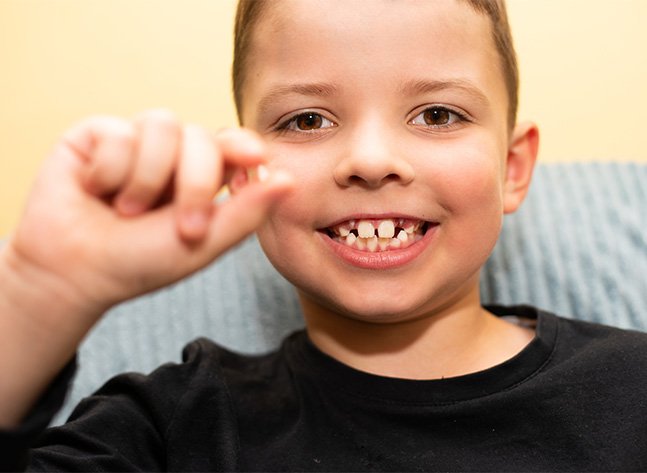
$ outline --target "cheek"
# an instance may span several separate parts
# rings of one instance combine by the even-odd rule
[[[300,230],[306,225],[305,220],[308,216],[304,212],[304,206],[308,206],[308,201],[304,199],[303,192],[296,190],[287,197],[274,204],[265,223],[261,225],[258,231],[259,238],[267,242],[267,247],[282,246],[289,246],[292,240],[296,235],[295,231]]]
[[[470,167],[469,163],[466,163],[461,171],[456,173],[455,178],[448,181],[458,195],[457,204],[462,212],[488,212],[502,213],[503,208],[502,191],[500,184],[498,169],[492,166],[480,166]]]
[[[286,171],[296,180],[297,186],[288,196],[277,203],[272,209],[268,223],[275,233],[284,233],[293,232],[295,226],[308,227],[311,223],[314,216],[331,204],[330,198],[326,198],[330,193],[330,183],[332,179],[332,174],[324,156],[316,153],[309,153],[307,149],[293,149],[288,146],[279,146],[270,144],[269,151],[270,160],[267,167],[274,170],[278,169]]]
[[[477,212],[490,212],[503,213],[503,191],[502,168],[503,159],[498,146],[485,142],[465,146],[457,146],[453,149],[448,149],[445,155],[445,159],[440,160],[436,159],[434,168],[428,170],[429,178],[434,184],[433,188],[437,189],[439,202],[453,213],[463,214]]]
[[[446,244],[457,254],[463,254],[477,261],[487,258],[498,238],[502,223],[503,209],[502,176],[502,159],[499,152],[500,148],[482,143],[478,145],[456,149],[449,160],[440,164],[436,172],[431,174],[429,180],[433,179],[437,200],[447,214],[447,221],[445,227]]]
[[[308,188],[313,186],[320,185],[326,173],[326,168],[327,164],[326,159],[331,153],[325,153],[320,150],[313,150],[306,146],[299,144],[290,144],[274,142],[271,139],[266,141],[268,161],[268,167],[271,169],[279,169],[284,170],[291,174],[296,180],[298,184],[298,192],[302,192],[304,187]]]
[[[317,214],[317,208],[322,205],[321,192],[313,183],[302,178],[291,170],[290,170],[299,184],[289,195],[279,201],[271,208],[268,218],[258,230],[257,234],[266,254],[275,266],[283,266],[283,262],[288,262],[307,250],[304,241],[308,241],[316,230],[312,216]]]
[[[292,234],[286,230],[286,221],[284,223],[282,210],[276,205],[267,221],[258,228],[257,232],[257,236],[264,253],[272,264],[279,272],[284,273],[286,265],[289,265],[289,262],[294,252],[291,248],[298,249],[294,241],[290,242]]]

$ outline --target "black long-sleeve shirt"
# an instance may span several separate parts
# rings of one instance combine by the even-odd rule
[[[6,468],[28,468],[36,470],[87,471],[171,470],[186,471],[647,471],[647,334],[568,320],[527,307],[489,308],[503,315],[507,313],[537,320],[536,337],[521,353],[504,363],[474,374],[441,380],[419,381],[381,377],[354,370],[316,350],[303,331],[290,336],[276,352],[261,356],[243,356],[228,351],[203,338],[186,346],[182,363],[164,365],[149,375],[127,374],[116,377],[78,406],[67,424],[38,433],[55,411],[69,374],[63,374],[45,399],[18,430],[0,433],[0,463]]]

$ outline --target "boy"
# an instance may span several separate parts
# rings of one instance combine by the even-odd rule
[[[167,112],[148,112],[133,122],[111,118],[92,118],[69,131],[44,167],[22,221],[2,253],[0,418],[3,462],[13,468],[25,466],[28,446],[35,445],[30,464],[34,469],[157,470],[497,470],[636,470],[647,467],[646,381],[641,368],[647,357],[645,335],[570,321],[530,308],[483,308],[479,302],[478,275],[497,238],[503,214],[515,211],[527,192],[537,151],[538,133],[533,124],[516,124],[516,67],[503,6],[497,2],[458,0],[415,2],[312,2],[284,0],[240,3],[233,79],[241,123],[257,134],[237,129],[212,136],[197,126],[181,126]],[[38,435],[64,392],[78,343],[103,312],[115,303],[174,281],[207,264],[255,228],[269,260],[297,287],[308,329],[289,337],[278,352],[259,357],[241,357],[202,339],[186,347],[183,364],[163,366],[149,376],[127,375],[116,378],[80,406],[67,425]],[[221,183],[229,183],[234,197],[219,207],[211,202]],[[256,173],[245,171],[266,162]]]

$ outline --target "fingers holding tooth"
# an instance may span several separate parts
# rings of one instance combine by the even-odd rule
[[[274,204],[293,190],[295,184],[293,179],[288,173],[281,171],[276,171],[268,173],[264,181],[252,181],[248,182],[236,192],[234,196],[218,207],[217,211],[210,224],[209,236],[210,242],[210,251],[214,254],[219,254],[231,247],[256,230],[265,219]]]
[[[197,125],[181,125],[171,113],[163,110],[145,112],[133,121],[110,117],[94,117],[81,123],[66,134],[62,143],[77,157],[84,187],[92,194],[106,200],[118,214],[130,218],[117,220],[126,225],[132,217],[169,206],[179,235],[184,241],[199,242],[209,237],[204,246],[225,249],[255,230],[265,217],[273,203],[292,188],[291,178],[275,170],[270,172],[266,167],[266,147],[261,138],[252,131],[241,129],[226,129],[214,134]],[[237,191],[225,202],[214,203],[214,198],[225,183]]]
[[[180,159],[175,184],[178,225],[180,235],[184,238],[190,240],[199,240],[205,236],[213,208],[213,199],[222,184],[223,165],[222,154],[212,139],[206,131],[197,125],[186,125],[183,130],[183,138],[180,155]]]
[[[197,241],[206,238],[222,252],[255,230],[266,216],[272,204],[293,188],[292,178],[284,172],[278,171],[270,172],[264,165],[266,158],[265,144],[255,133],[242,129],[227,129],[209,137],[204,129],[192,125],[185,127],[176,186],[176,200],[178,211],[178,225],[182,238]],[[214,204],[213,198],[225,183],[234,191],[230,199],[218,205]],[[256,178],[248,179],[248,170],[252,170]]]

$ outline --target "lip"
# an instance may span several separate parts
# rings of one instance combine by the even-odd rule
[[[416,259],[430,244],[439,226],[437,223],[431,223],[423,237],[412,245],[402,249],[393,249],[388,251],[372,252],[362,251],[348,246],[338,242],[329,237],[325,232],[317,232],[324,243],[336,256],[340,258],[346,263],[357,268],[375,270],[384,270],[393,269],[407,265]]]

